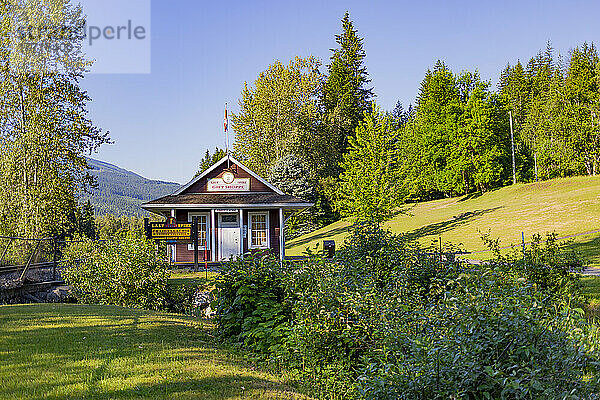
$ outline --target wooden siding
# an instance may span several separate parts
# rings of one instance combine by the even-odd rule
[[[243,217],[242,224],[246,226],[246,237],[242,237],[244,253],[252,252],[253,254],[262,250],[249,250],[249,240],[248,236],[249,230],[248,225],[249,221],[248,216],[248,212],[269,212],[269,230],[270,250],[275,256],[280,256],[280,240],[279,213],[279,209],[265,210],[256,210],[243,210]],[[187,244],[181,243],[176,245],[176,262],[193,264],[194,260],[194,255],[192,250],[188,250]],[[188,212],[204,212],[208,210],[177,210],[177,218],[178,222],[188,222]],[[212,238],[218,241],[218,215],[215,213],[215,226],[212,227]],[[199,263],[204,262],[204,250],[199,250]],[[216,258],[217,262],[219,257],[218,250],[218,243],[215,243]],[[209,262],[211,259],[211,245],[207,251]]]
[[[228,163],[225,162],[211,172],[205,177],[196,182],[186,189],[182,194],[191,193],[208,193],[207,189],[208,181],[214,178],[221,178]],[[250,178],[250,192],[274,192],[272,189],[254,177],[244,169],[235,164],[231,164],[231,169],[237,178]],[[209,193],[230,193],[232,192],[213,191]]]

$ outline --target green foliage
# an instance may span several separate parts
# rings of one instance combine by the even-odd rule
[[[365,112],[369,112],[371,108],[371,100],[374,96],[372,89],[367,87],[370,81],[364,61],[366,54],[363,47],[364,39],[360,37],[347,11],[342,20],[342,32],[335,37],[338,47],[333,49],[328,67],[328,75],[322,90],[320,103],[324,113],[323,117],[325,134],[326,146],[322,151],[330,152],[325,158],[326,163],[321,167],[322,176],[338,176],[340,171],[339,165],[342,161],[342,156],[346,153],[350,138],[354,136],[355,131]]]
[[[123,236],[130,232],[138,237],[142,237],[145,235],[144,230],[144,218],[133,216],[129,217],[123,215],[119,217],[112,214],[108,214],[102,216],[96,217],[95,221],[97,237],[104,240],[118,238]]]
[[[341,166],[343,170],[340,180],[335,206],[342,216],[361,221],[372,221],[381,222],[393,215],[402,201],[405,190],[401,181],[398,156],[399,152],[397,147],[398,135],[395,124],[391,116],[383,113],[374,105],[372,111],[364,114],[364,118],[359,124],[356,130],[355,136],[349,139],[350,145],[348,153],[344,155],[344,160]]]
[[[443,295],[440,301],[419,309],[412,309],[409,316],[397,314],[381,344],[382,354],[376,356],[376,362],[370,359],[360,378],[362,397],[369,399],[436,399],[459,398],[485,399],[506,398],[586,398],[598,390],[598,354],[594,347],[595,338],[590,326],[583,320],[581,310],[545,303],[544,298],[521,279],[499,269],[487,269],[462,275],[453,280],[437,282]]]
[[[290,328],[291,312],[291,304],[289,296],[286,292],[284,283],[286,279],[287,269],[276,259],[269,255],[262,255],[258,254],[226,263],[220,276],[217,280],[215,286],[218,291],[216,307],[218,328],[220,336],[244,347],[248,351],[269,356],[277,356],[281,354]]]
[[[82,208],[77,208],[76,213],[77,227],[76,232],[88,238],[92,239],[96,239],[96,227],[94,217],[94,211],[90,201],[86,201],[81,207]]]
[[[46,34],[41,34],[25,47],[32,48],[40,44],[45,51],[22,54],[22,48],[12,35],[24,26],[48,29],[57,25],[70,32],[80,32],[85,20],[82,9],[65,0],[43,0],[44,5],[19,0],[1,3],[0,24],[0,63],[4,66],[0,70],[0,189],[0,230],[12,235],[34,238],[52,237],[75,229],[73,215],[77,207],[77,188],[87,184],[85,153],[94,151],[108,140],[107,134],[96,127],[88,117],[86,106],[92,99],[79,87],[83,70],[90,64],[84,59],[79,43],[82,38],[76,34],[65,36],[62,48],[69,49],[61,54],[53,53]]]
[[[311,386],[316,395],[323,398],[405,399],[586,398],[599,390],[600,357],[594,328],[585,321],[581,310],[573,307],[568,296],[577,295],[577,287],[564,272],[579,264],[555,242],[534,245],[523,262],[515,266],[505,258],[499,258],[490,264],[471,267],[452,262],[445,262],[399,237],[370,224],[359,224],[331,262],[314,255],[299,263],[283,266],[271,258],[251,258],[230,264],[219,287],[219,328],[223,336],[265,356],[277,358]],[[559,284],[569,286],[568,294],[558,289]],[[276,324],[281,322],[281,331],[273,332]],[[536,271],[543,267],[550,271]]]
[[[217,147],[212,154],[207,148],[205,155],[200,161],[199,168],[195,176],[196,177],[212,166],[220,160],[226,155],[226,151]]]
[[[456,75],[451,72],[443,63],[438,61],[433,70],[428,71],[421,85],[415,117],[411,119],[405,124],[399,139],[400,157],[403,162],[399,169],[410,189],[411,195],[418,199],[424,199],[486,191],[504,185],[510,175],[510,139],[504,105],[495,94],[490,93],[489,83],[481,81],[478,74],[466,72]]]
[[[305,58],[296,57],[287,66],[278,61],[268,67],[266,71],[260,73],[253,86],[245,84],[240,101],[240,112],[233,115],[233,128],[236,134],[234,145],[236,156],[255,172],[262,176],[267,176],[270,169],[278,160],[289,154],[294,154],[302,160],[313,177],[321,162],[321,145],[314,122],[318,120],[318,95],[323,77],[319,70],[320,62],[312,56]]]
[[[167,293],[166,291],[165,305],[164,309],[169,312],[188,315],[193,315],[196,310],[195,309],[194,304],[195,296],[199,289],[199,286],[195,285],[190,285],[180,284],[178,285],[170,284]]]
[[[293,154],[289,154],[277,161],[270,170],[269,181],[285,193],[301,199],[309,201],[314,199],[315,192],[314,187],[314,183],[310,180],[308,172],[300,159]]]
[[[572,241],[562,243],[558,241],[556,233],[549,233],[543,241],[541,234],[534,234],[531,243],[523,250],[517,249],[503,257],[498,247],[498,242],[484,236],[484,240],[490,249],[494,250],[495,256],[494,263],[508,266],[519,275],[524,277],[539,290],[552,297],[556,301],[571,302],[576,303],[580,300],[581,274],[585,268],[580,256],[572,247]]]
[[[541,179],[548,179],[583,174],[596,175],[600,159],[598,119],[600,107],[600,95],[598,83],[599,61],[597,50],[593,44],[585,43],[571,51],[564,66],[555,62],[552,48],[549,43],[545,52],[539,53],[529,61],[525,70],[519,62],[513,67],[509,66],[503,71],[500,81],[500,96],[514,115],[517,146],[519,180],[531,181],[536,175]]]
[[[310,176],[302,161],[296,155],[290,154],[278,160],[276,164],[271,168],[268,180],[285,193],[304,200],[315,202],[317,197],[316,182]],[[287,216],[286,229],[286,239],[292,239],[301,235],[319,228],[321,225],[321,207],[317,206],[303,212],[299,213],[293,211]]]
[[[85,239],[71,244],[63,250],[63,259],[67,267],[63,270],[62,274],[67,284],[72,286],[77,298],[84,303],[93,304],[107,304],[128,307],[161,310],[165,308],[168,286],[169,273],[165,259],[157,250],[154,243],[130,232],[118,238],[101,242]]]

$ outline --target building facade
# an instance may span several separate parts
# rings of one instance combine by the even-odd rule
[[[198,226],[198,260],[203,263],[225,261],[244,254],[261,251],[269,251],[283,260],[285,256],[285,218],[286,212],[308,208],[314,204],[286,194],[230,156],[226,156],[171,195],[145,203],[142,208],[165,217],[174,217],[178,223],[187,223],[197,216]],[[194,248],[192,243],[179,242],[173,245],[173,259],[176,264],[194,264]]]

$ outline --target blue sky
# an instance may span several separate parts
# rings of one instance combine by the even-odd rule
[[[385,109],[392,109],[398,99],[406,106],[412,102],[426,70],[440,58],[454,71],[478,69],[483,78],[496,85],[500,72],[509,61],[512,65],[519,59],[525,62],[550,40],[558,53],[567,54],[570,49],[586,41],[600,44],[599,1],[280,1],[245,1],[151,0],[151,74],[92,74],[84,79],[83,86],[94,100],[89,107],[91,119],[99,126],[110,131],[114,144],[102,148],[94,157],[117,165],[153,179],[185,182],[195,173],[199,161],[207,148],[223,147],[226,140],[222,131],[223,107],[226,101],[234,112],[245,80],[251,83],[274,60],[286,62],[295,56],[317,55],[326,64],[344,13],[347,9],[361,36],[365,38],[366,62],[378,103]]]

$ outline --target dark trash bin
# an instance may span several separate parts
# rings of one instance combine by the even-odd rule
[[[333,240],[325,240],[323,243],[323,247],[324,255],[328,258],[333,258],[335,253],[335,241]]]

